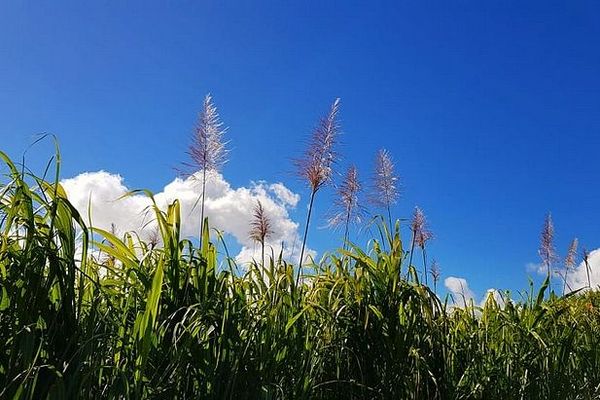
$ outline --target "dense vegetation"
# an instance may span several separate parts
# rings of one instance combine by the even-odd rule
[[[200,182],[199,211],[203,227],[197,239],[182,237],[179,201],[161,210],[147,191],[157,228],[156,235],[144,240],[133,231],[120,236],[85,223],[91,216],[81,216],[68,200],[59,180],[60,162],[58,150],[53,178],[38,178],[0,152],[5,172],[0,183],[0,398],[15,399],[180,398],[235,399],[600,399],[600,297],[595,290],[559,296],[548,290],[555,257],[551,216],[547,216],[539,252],[548,274],[543,285],[514,301],[508,294],[489,296],[481,307],[464,298],[441,300],[436,294],[440,271],[436,263],[428,267],[425,248],[432,237],[422,211],[416,207],[410,224],[393,223],[391,208],[398,198],[398,180],[390,153],[381,149],[376,158],[370,203],[386,216],[374,218],[374,236],[363,249],[350,243],[350,226],[364,217],[360,202],[362,186],[355,166],[350,166],[337,188],[336,212],[328,223],[345,231],[341,248],[316,261],[304,256],[313,206],[318,192],[333,181],[338,133],[339,98],[316,126],[303,156],[294,162],[310,193],[298,268],[264,244],[273,233],[268,215],[260,201],[256,204],[248,236],[262,246],[257,262],[238,266],[230,256],[219,232],[210,229],[203,212],[208,172],[218,171],[227,158],[225,130],[210,96],[206,96],[189,150],[191,175]],[[578,241],[574,239],[565,262],[564,294],[569,270],[575,265]],[[403,242],[401,231],[410,231],[409,241]],[[427,283],[431,274],[433,291]]]
[[[297,279],[297,268],[273,253],[242,270],[222,253],[218,235],[211,239],[206,219],[200,248],[181,236],[179,202],[173,202],[166,211],[154,209],[160,232],[159,241],[145,243],[131,233],[119,238],[107,231],[91,228],[70,204],[56,177],[50,183],[29,174],[1,153],[8,170],[0,185],[0,397],[11,399],[113,398],[300,399],[587,399],[600,397],[600,297],[593,291],[559,297],[547,292],[548,281],[536,292],[516,301],[506,298],[500,303],[490,295],[482,308],[471,304],[455,309],[440,301],[428,286],[421,284],[400,235],[400,222],[390,229],[388,222],[379,222],[381,238],[370,240],[366,251],[350,245],[309,266],[302,279]]]

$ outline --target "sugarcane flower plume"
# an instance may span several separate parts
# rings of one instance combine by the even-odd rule
[[[578,239],[576,238],[574,239],[573,239],[570,245],[568,250],[567,255],[565,258],[565,266],[566,270],[571,269],[575,266],[576,262],[577,253],[578,247]]]
[[[419,207],[415,207],[413,218],[411,224],[411,229],[413,233],[415,242],[419,247],[424,248],[426,244],[429,240],[433,238],[433,234],[429,229],[427,225],[427,221],[425,216],[423,212]]]
[[[199,170],[218,172],[226,161],[228,151],[226,147],[227,143],[223,138],[226,130],[220,120],[217,108],[213,103],[211,95],[207,94],[203,103],[203,108],[199,115],[194,131],[193,139],[188,151],[190,157],[192,162],[188,166],[193,168],[195,173]]]
[[[441,277],[441,269],[437,261],[434,259],[431,265],[430,269],[430,273],[435,283],[436,282],[437,283],[438,282],[440,277]]]
[[[395,168],[393,160],[391,156],[387,150],[382,149],[377,153],[375,165],[375,170],[373,182],[372,193],[369,200],[374,205],[378,207],[388,207],[396,203],[399,196],[399,190],[398,185],[399,179],[395,172]]]
[[[334,147],[339,134],[340,128],[337,118],[340,102],[339,97],[333,103],[328,114],[322,118],[312,134],[306,151],[304,155],[301,159],[295,161],[299,176],[307,181],[312,191],[315,192],[325,184],[331,180],[333,165],[336,159],[336,155]]]
[[[549,266],[557,259],[556,253],[554,245],[554,227],[551,214],[549,213],[546,218],[544,224],[541,235],[539,253],[544,265]]]
[[[266,214],[265,210],[260,200],[257,200],[253,213],[253,218],[250,224],[251,228],[249,233],[249,237],[254,240],[260,243],[264,243],[267,238],[273,233],[271,222],[269,218]]]
[[[362,209],[359,200],[359,196],[362,186],[359,180],[357,169],[353,164],[348,169],[344,178],[337,191],[337,196],[334,201],[334,205],[336,210],[333,216],[328,221],[328,226],[335,227],[352,222],[360,223],[362,218]]]

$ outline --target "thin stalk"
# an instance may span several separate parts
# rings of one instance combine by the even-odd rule
[[[313,204],[316,192],[316,190],[312,190],[311,194],[307,216],[302,246],[300,255],[299,264],[299,269],[296,281],[296,286],[299,286],[300,278],[302,274],[302,267],[305,248],[307,237],[311,216],[312,212]]]
[[[412,262],[414,250],[415,244],[416,235],[416,231],[413,230],[412,238],[411,243],[411,248],[408,267],[410,269],[411,265],[412,267]]]
[[[350,214],[350,210],[348,210],[346,217],[345,226],[344,238],[343,249],[346,250],[347,246],[346,248],[349,238],[349,230]]]
[[[588,288],[592,289],[591,288],[591,283],[590,272],[590,268],[588,258],[587,256],[585,259],[586,270],[588,283]]]
[[[547,270],[547,275],[549,284],[549,293],[553,292],[552,291],[552,281],[551,266],[549,262],[546,262]]]
[[[423,266],[423,271],[425,279],[425,284],[427,287],[428,283],[427,272],[426,253],[425,247],[422,247]]]
[[[545,249],[543,255],[543,265],[545,265],[547,270],[547,274],[549,285],[548,283],[549,291],[550,293],[552,290],[552,283],[551,266],[550,262],[551,254],[547,249]]]
[[[569,270],[569,268],[567,268],[564,275],[563,295],[564,296],[566,292],[566,289],[572,290],[572,288],[567,282],[567,278]]]
[[[202,247],[203,225],[204,227],[204,213],[205,199],[206,177],[206,170],[204,167],[203,171],[202,188],[202,193],[201,212],[200,231],[200,235],[199,239],[200,243],[200,248]]]
[[[261,242],[262,264],[263,269],[265,266],[265,244],[263,239]]]

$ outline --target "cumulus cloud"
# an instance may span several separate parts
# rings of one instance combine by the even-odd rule
[[[595,250],[590,252],[588,259],[588,266],[583,261],[576,267],[567,273],[567,291],[571,291],[588,288],[588,269],[589,267],[589,283],[592,288],[600,287],[600,249]],[[547,274],[547,267],[539,263],[528,263],[526,266],[526,271],[530,273],[535,273],[544,276]],[[565,274],[565,269],[554,266],[552,272],[553,281],[560,280],[562,284]]]
[[[541,263],[527,263],[525,268],[528,273],[536,274],[542,276],[546,276],[548,272],[547,266]],[[554,265],[551,270],[552,279],[554,280],[557,279],[562,280],[565,272],[561,269],[557,269]]]
[[[495,301],[500,307],[504,307],[506,303],[506,298],[499,290],[491,288],[486,291],[486,293],[481,300],[479,304],[482,308],[484,306],[489,297],[493,297]]]
[[[585,262],[581,262],[575,269],[567,274],[567,281],[568,287],[572,290],[582,289],[588,287],[588,271],[589,273],[589,283],[592,288],[597,288],[600,284],[600,248],[590,252],[588,259],[588,265],[586,266]]]
[[[498,305],[502,307],[505,305],[505,297],[496,289],[492,288],[488,289],[483,297],[477,303],[475,293],[470,288],[466,279],[457,277],[449,276],[444,280],[444,284],[448,291],[452,295],[454,302],[454,306],[461,307],[468,305],[472,302],[477,305],[483,307],[490,296],[492,296]]]
[[[455,304],[463,305],[466,304],[468,305],[475,297],[474,292],[470,289],[466,279],[457,277],[450,276],[444,279],[444,284],[447,289],[452,295],[454,299]]]
[[[537,263],[531,262],[526,264],[526,271],[529,273],[534,273],[542,275],[545,275],[547,272],[547,267],[546,267],[541,263]]]
[[[205,214],[209,219],[211,226],[231,235],[237,242],[241,249],[236,258],[238,262],[246,262],[258,256],[258,247],[248,236],[250,221],[256,201],[260,200],[272,224],[273,235],[267,245],[273,247],[277,255],[283,244],[284,256],[288,259],[294,260],[293,250],[298,248],[298,224],[290,218],[289,211],[296,207],[300,198],[281,183],[252,182],[248,187],[233,188],[219,173],[211,173],[207,176]],[[145,238],[149,238],[156,226],[153,222],[153,214],[149,209],[151,202],[145,195],[139,194],[122,197],[132,189],[125,185],[123,177],[103,171],[87,172],[61,182],[67,193],[68,198],[85,218],[89,215],[94,226],[108,231],[113,223],[119,233],[135,231]],[[181,203],[182,236],[197,237],[200,230],[200,205],[198,201],[201,195],[201,181],[194,176],[185,179],[177,178],[166,185],[163,190],[154,195],[157,205],[163,210],[177,198]]]
[[[277,183],[269,185],[269,190],[271,190],[282,203],[291,207],[296,207],[296,206],[300,199],[299,195],[292,192],[286,187],[281,183]]]

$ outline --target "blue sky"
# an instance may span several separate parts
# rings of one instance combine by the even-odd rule
[[[394,155],[405,193],[394,212],[397,217],[409,217],[415,204],[424,208],[436,237],[429,253],[442,265],[443,274],[467,278],[472,289],[480,295],[489,287],[520,289],[527,287],[527,263],[536,263],[539,233],[545,214],[551,210],[556,226],[558,251],[564,254],[569,241],[576,235],[588,249],[600,248],[600,195],[598,154],[600,143],[600,4],[596,2],[406,2],[255,2],[247,1],[165,2],[1,2],[0,8],[0,148],[18,158],[39,131],[57,134],[62,148],[64,178],[99,169],[121,174],[129,187],[159,190],[174,178],[174,170],[184,159],[192,128],[204,94],[211,92],[227,127],[232,151],[222,174],[233,186],[243,186],[252,180],[281,181],[303,197],[293,219],[302,221],[308,192],[294,176],[291,159],[302,154],[303,140],[336,96],[342,99],[341,118],[343,129],[341,170],[352,161],[367,181],[375,152],[384,146]],[[311,243],[318,251],[332,246],[340,235],[314,228]],[[28,152],[29,164],[39,168],[52,152],[48,143]],[[316,211],[321,223],[331,199],[331,188],[320,193]]]

